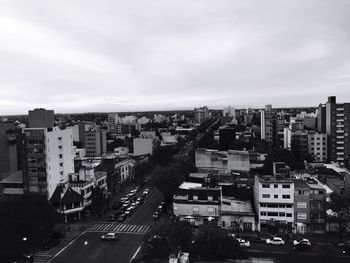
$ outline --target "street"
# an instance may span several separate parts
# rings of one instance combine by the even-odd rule
[[[60,253],[55,256],[49,261],[50,263],[91,262],[97,263],[100,262],[116,262],[120,263],[129,262],[137,250],[140,245],[144,235],[154,223],[152,219],[152,214],[162,199],[160,192],[155,187],[148,187],[151,191],[151,192],[142,205],[134,212],[132,216],[122,223],[116,222],[97,222],[93,225],[77,239],[75,240]],[[108,232],[118,232],[118,239],[114,241],[101,241],[100,236]],[[143,187],[139,192],[139,194],[143,191]]]

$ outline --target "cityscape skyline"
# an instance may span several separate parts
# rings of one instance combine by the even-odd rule
[[[350,21],[347,13],[350,3],[346,1],[321,2],[317,1],[297,1],[282,3],[277,1],[223,2],[219,5],[210,1],[192,2],[175,1],[153,2],[140,1],[136,8],[132,3],[80,2],[73,3],[65,1],[47,3],[43,1],[15,2],[3,3],[0,13],[0,58],[2,62],[0,82],[0,115],[23,114],[30,108],[51,108],[62,113],[140,111],[186,109],[206,105],[212,108],[221,108],[227,105],[248,105],[253,108],[261,108],[266,104],[271,104],[275,107],[315,107],[328,96],[336,96],[345,101],[350,101],[350,95],[348,91],[350,59],[348,26]]]

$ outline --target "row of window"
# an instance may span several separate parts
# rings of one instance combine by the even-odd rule
[[[292,208],[292,204],[284,204],[268,203],[260,203],[260,207],[276,208]]]
[[[262,194],[262,198],[269,198],[272,196],[269,194]],[[285,199],[289,199],[292,197],[289,195],[284,195],[286,194],[282,195],[282,198]],[[273,195],[276,200],[278,198],[278,194],[275,194]]]
[[[213,196],[207,196],[207,200],[209,201],[213,201]],[[193,195],[192,198],[192,200],[198,200],[198,195]]]
[[[287,189],[291,187],[290,184],[284,184],[283,183],[282,188]],[[270,188],[270,184],[268,184],[264,183],[263,185],[262,183],[262,188]],[[278,184],[273,184],[274,186],[274,188],[278,188]]]
[[[262,216],[267,216],[282,217],[292,217],[292,213],[278,212],[273,212],[261,211],[260,214]]]

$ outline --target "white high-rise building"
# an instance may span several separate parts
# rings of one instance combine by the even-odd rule
[[[67,182],[68,178],[68,174],[74,172],[74,161],[75,153],[73,145],[73,134],[71,129],[66,129],[62,130],[57,127],[51,128],[28,128],[23,130],[25,138],[22,142],[26,150],[26,154],[23,167],[24,188],[26,192],[34,192],[46,194],[49,200],[58,184]]]

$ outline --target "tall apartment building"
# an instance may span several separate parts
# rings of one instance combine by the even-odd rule
[[[52,128],[54,125],[54,111],[52,110],[48,110],[41,108],[37,108],[39,109],[29,110],[29,128],[42,128],[40,127]]]
[[[317,113],[317,131],[320,133],[326,133],[326,105],[324,104],[319,104],[318,110]]]
[[[68,179],[68,174],[74,172],[74,160],[75,154],[73,146],[73,137],[72,130],[68,129],[62,130],[57,127],[49,128],[41,127],[43,128],[29,128],[23,129],[23,133],[20,142],[24,157],[22,166],[24,191],[28,193],[32,192],[45,194],[49,198],[50,198],[58,184],[65,183]]]
[[[227,106],[227,107],[223,109],[223,116],[226,117],[232,117],[232,119],[231,123],[237,124],[236,113],[236,112],[235,108],[231,107],[232,106]]]
[[[195,123],[202,123],[209,119],[210,115],[209,110],[207,106],[202,106],[204,107],[196,108],[194,109],[195,121]]]
[[[302,160],[303,160],[307,157],[308,153],[308,131],[304,130],[304,126],[303,121],[302,119],[292,119],[290,123],[289,127],[284,128],[284,148],[289,150],[293,152],[297,159]]]
[[[12,123],[0,123],[0,180],[8,176],[12,173],[18,170],[17,159],[17,149],[15,129],[15,125]]]
[[[277,222],[288,227],[290,229],[292,229],[294,222],[294,185],[293,181],[287,178],[281,178],[269,176],[255,176],[254,187],[254,201],[257,215],[258,219],[258,230],[260,231],[267,230],[269,226],[274,224]]]
[[[315,161],[320,162],[326,162],[327,160],[327,134],[325,133],[318,133],[314,131],[309,131],[308,134],[308,153],[313,157]]]
[[[278,145],[277,144],[277,115],[276,111],[272,110],[272,106],[270,105],[265,105],[265,110],[261,110],[261,139],[266,141],[269,145],[274,146]]]
[[[96,157],[101,156],[107,152],[106,131],[101,129],[98,126],[94,125],[93,126],[89,126],[85,131],[85,140],[86,156],[89,157]]]
[[[296,180],[294,181],[295,187],[294,199],[295,203],[294,205],[295,209],[295,228],[297,233],[299,233],[303,234],[310,231],[310,189],[308,185],[305,181],[301,180]]]
[[[108,115],[108,130],[113,134],[117,133],[116,129],[116,125],[119,123],[119,119],[118,114],[112,113]]]
[[[336,162],[342,166],[349,167],[350,165],[350,103],[336,103],[336,96],[331,96],[333,97],[328,97],[328,101],[326,104],[326,131],[328,139],[328,157],[330,161]]]

